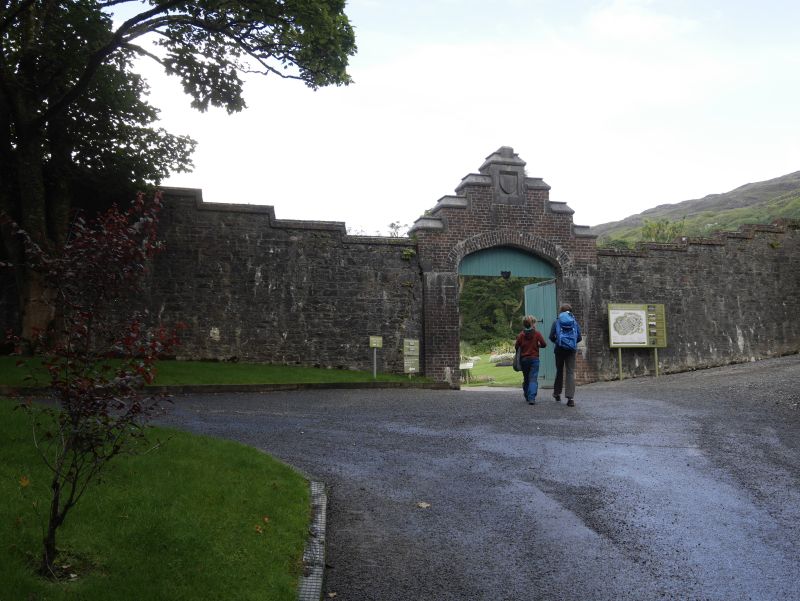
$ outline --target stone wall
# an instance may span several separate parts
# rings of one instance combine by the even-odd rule
[[[146,303],[162,321],[186,323],[178,358],[254,361],[348,369],[372,369],[369,336],[383,336],[383,349],[378,352],[379,371],[403,373],[403,339],[420,339],[420,365],[425,376],[459,386],[458,270],[463,257],[493,247],[515,247],[538,257],[554,266],[558,303],[570,302],[585,334],[577,365],[579,383],[618,377],[617,352],[608,347],[607,303],[663,303],[666,309],[668,347],[659,350],[660,370],[666,373],[800,352],[800,232],[797,221],[774,226],[750,226],[714,239],[689,239],[680,244],[650,244],[633,251],[598,250],[588,228],[573,224],[573,212],[565,203],[549,201],[549,185],[525,173],[525,163],[508,146],[490,155],[477,172],[464,177],[453,195],[444,197],[412,227],[412,239],[348,236],[341,222],[276,220],[272,206],[203,203],[198,189],[166,189],[161,231],[167,250],[157,258],[148,283]],[[652,350],[623,349],[623,369],[627,377],[654,373]],[[0,317],[9,327],[18,317],[12,277],[0,273]]]
[[[369,347],[369,335],[383,335],[383,349],[377,352],[380,371],[403,373],[403,338],[422,338],[422,286],[416,254],[408,239],[347,236],[343,223],[277,220],[271,206],[216,204],[202,202],[198,189],[165,189],[165,207],[160,227],[167,249],[157,259],[149,287],[149,305],[167,322],[183,321],[187,326],[179,350],[180,358],[252,361],[368,370],[372,368],[372,352]]]
[[[755,360],[800,351],[800,232],[797,221],[780,224],[745,226],[737,232],[729,232],[712,239],[687,239],[683,244],[648,244],[635,251],[599,250],[596,276],[592,284],[592,310],[587,330],[594,343],[590,361],[598,379],[618,378],[617,350],[609,348],[607,303],[664,303],[666,312],[668,346],[658,351],[660,372],[667,373]],[[652,349],[623,349],[623,373],[627,376],[653,374],[655,369]]]

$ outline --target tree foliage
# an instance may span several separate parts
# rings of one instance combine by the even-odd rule
[[[40,572],[45,577],[58,577],[56,534],[69,513],[111,459],[133,448],[133,443],[141,436],[143,425],[158,409],[159,397],[141,393],[142,385],[151,383],[155,374],[155,360],[177,344],[177,331],[158,324],[149,324],[147,316],[130,310],[131,300],[148,264],[161,247],[156,236],[160,199],[158,195],[149,203],[141,194],[126,213],[113,207],[90,224],[77,220],[64,247],[51,251],[42,248],[26,232],[11,224],[11,229],[22,239],[31,268],[38,273],[54,295],[52,304],[59,318],[53,328],[36,334],[43,363],[48,371],[56,408],[35,409],[28,407],[34,418],[35,444],[52,475],[50,487],[51,496],[44,535]]]
[[[662,219],[654,220],[644,219],[640,232],[641,240],[644,242],[669,243],[674,241],[678,238],[683,235],[685,227],[684,220],[676,221],[671,221],[667,219]]]
[[[532,278],[462,277],[459,305],[461,324],[461,340],[479,351],[487,350],[498,343],[512,341],[519,331],[524,314],[524,286],[537,280]]]
[[[353,30],[344,12],[344,0],[208,0],[190,1],[168,0],[0,0],[0,209],[21,225],[42,248],[57,248],[64,242],[75,198],[89,197],[104,202],[130,197],[131,188],[157,182],[171,172],[189,169],[194,141],[153,127],[158,112],[144,100],[148,86],[133,70],[135,57],[148,57],[158,62],[166,72],[179,78],[194,107],[202,111],[213,105],[234,112],[245,108],[242,76],[247,73],[273,74],[300,80],[312,88],[350,83],[346,69],[349,57],[355,52]],[[23,316],[23,336],[30,338],[34,327],[42,327],[47,310],[36,302],[47,294],[34,272],[18,270],[17,284]],[[25,265],[24,248],[6,226],[2,231],[6,257],[21,265]],[[126,18],[116,26],[112,11]]]

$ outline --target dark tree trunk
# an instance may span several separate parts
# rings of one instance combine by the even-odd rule
[[[47,250],[52,249],[54,243],[50,233],[48,213],[47,190],[44,174],[44,150],[41,136],[36,133],[28,135],[20,135],[16,152],[17,174],[20,214],[17,218],[21,227],[29,234],[34,242]],[[53,307],[53,291],[47,288],[42,277],[22,264],[25,261],[19,261],[17,269],[17,280],[21,320],[21,337],[29,344],[34,343],[37,333],[46,331],[54,316]]]
[[[47,529],[43,541],[43,552],[39,571],[42,577],[52,578],[56,576],[55,563],[57,553],[56,544],[56,531],[63,521],[64,515],[60,511],[60,482],[56,476],[51,484],[52,495]]]

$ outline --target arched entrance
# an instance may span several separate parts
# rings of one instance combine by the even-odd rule
[[[523,313],[535,316],[538,322],[537,327],[547,339],[550,325],[556,316],[556,272],[550,263],[526,251],[512,247],[501,246],[483,249],[465,256],[460,263],[458,270],[459,278],[459,290],[463,290],[465,283],[464,278],[503,278],[512,288],[512,294],[519,294]],[[550,348],[541,353],[540,359],[539,384],[546,387],[552,386],[555,378],[555,360]]]
[[[425,376],[459,387],[459,278],[461,274],[491,269],[491,275],[497,276],[501,272],[542,274],[535,267],[547,268],[547,277],[557,280],[559,302],[569,302],[580,316],[591,302],[592,274],[597,262],[596,237],[591,234],[588,227],[575,225],[572,220],[573,211],[565,203],[548,199],[550,187],[540,178],[527,176],[524,161],[509,147],[502,147],[486,158],[478,173],[467,174],[456,188],[456,194],[441,197],[434,207],[416,221],[410,232],[416,240],[423,285],[423,330],[421,354]],[[555,283],[528,290],[528,312],[540,317],[547,332],[555,315]],[[579,357],[578,368],[579,380],[585,367]],[[552,307],[547,309],[545,298],[552,301]]]

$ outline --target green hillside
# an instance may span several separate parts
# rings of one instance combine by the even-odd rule
[[[751,223],[768,224],[780,218],[800,219],[800,171],[774,179],[745,185],[726,193],[709,195],[703,198],[659,206],[622,220],[593,226],[590,231],[598,236],[598,245],[605,246],[617,239],[632,243],[641,240],[641,227],[645,220],[656,221],[662,220],[683,221],[684,225],[682,235],[694,237],[707,236],[716,231],[735,230],[741,225]]]

